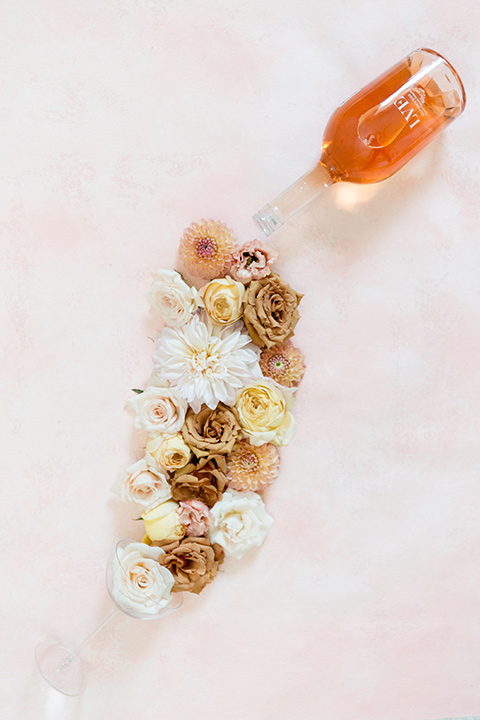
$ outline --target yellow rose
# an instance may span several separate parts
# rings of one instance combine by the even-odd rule
[[[142,514],[142,518],[144,522],[146,534],[151,541],[174,541],[182,539],[185,535],[185,527],[180,521],[177,511],[179,507],[178,503],[172,500],[167,500],[148,512]]]
[[[295,421],[290,410],[294,402],[293,392],[287,388],[281,388],[272,381],[266,378],[262,379],[244,387],[237,395],[235,406],[238,412],[240,424],[244,435],[248,437],[251,443],[256,446],[269,442],[277,446],[287,445],[295,434]]]
[[[228,276],[227,277],[213,280],[203,287],[199,292],[203,299],[206,312],[213,323],[220,325],[227,325],[232,323],[242,316],[242,303],[245,292],[244,285]]]
[[[191,459],[191,451],[189,447],[185,442],[181,434],[179,433],[173,436],[159,436],[150,438],[147,443],[146,449],[146,453],[153,458],[156,464],[170,471],[175,471],[184,467]]]

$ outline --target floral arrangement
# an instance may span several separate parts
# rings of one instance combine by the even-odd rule
[[[146,433],[145,456],[121,473],[112,489],[142,517],[145,533],[143,541],[132,543],[122,551],[123,575],[115,578],[114,591],[119,603],[131,607],[145,604],[145,593],[154,598],[151,613],[169,603],[172,592],[186,591],[199,593],[211,582],[226,557],[239,558],[263,542],[274,520],[266,511],[263,494],[277,476],[280,464],[279,448],[289,443],[296,429],[292,411],[296,389],[306,371],[302,354],[290,341],[299,318],[298,306],[302,296],[291,288],[272,268],[277,255],[255,240],[238,247],[232,231],[221,222],[210,220],[192,224],[182,235],[179,250],[180,271],[162,270],[155,271],[147,299],[165,323],[155,344],[153,373],[144,390],[137,390],[127,405],[134,414],[134,425]],[[189,285],[183,277],[189,275],[195,278]]]

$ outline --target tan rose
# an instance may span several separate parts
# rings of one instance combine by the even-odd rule
[[[169,500],[162,503],[148,512],[141,514],[144,521],[145,531],[149,539],[153,541],[171,541],[183,538],[185,534],[185,528],[180,521],[178,511],[179,507],[178,503],[172,500]]]
[[[183,439],[182,434],[178,433],[173,436],[167,436],[161,435],[149,439],[146,446],[146,450],[147,456],[152,457],[156,464],[172,472],[184,467],[189,461],[192,455],[190,449]]]
[[[220,402],[215,409],[211,409],[204,404],[198,414],[191,409],[188,410],[182,432],[184,440],[197,457],[207,457],[211,455],[224,454],[231,452],[240,431],[236,411]]]
[[[243,311],[242,305],[245,289],[242,283],[238,282],[227,276],[227,277],[213,280],[203,287],[199,292],[203,299],[205,309],[209,317],[214,324],[223,325],[227,325],[232,323],[241,317]]]
[[[174,478],[170,480],[172,496],[178,502],[194,498],[199,500],[209,507],[211,507],[220,500],[227,485],[226,472],[227,465],[225,456],[218,455],[200,459],[197,464],[191,463],[175,474]]]
[[[242,430],[252,444],[258,446],[268,442],[278,446],[286,445],[293,437],[295,430],[295,421],[290,410],[294,403],[294,394],[289,388],[281,388],[268,378],[264,378],[245,387],[237,395],[236,406]]]
[[[159,557],[159,564],[170,571],[174,578],[173,592],[189,591],[194,593],[198,593],[209,583],[214,579],[218,569],[224,558],[224,553],[220,545],[212,544],[204,537],[192,537],[162,546],[165,554]]]
[[[296,292],[277,274],[271,274],[262,279],[252,281],[246,290],[243,301],[244,305],[244,313],[243,320],[254,343],[261,347],[269,348],[288,340],[293,334],[294,329],[299,319],[298,304],[303,296]]]

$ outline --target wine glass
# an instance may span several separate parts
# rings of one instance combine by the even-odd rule
[[[158,619],[166,616],[180,607],[183,601],[182,593],[170,594],[173,578],[168,570],[159,565],[157,559],[161,549],[124,538],[117,543],[108,560],[106,571],[106,585],[114,604],[105,617],[84,640],[72,649],[50,638],[43,641],[36,648],[35,657],[40,672],[45,681],[56,690],[66,695],[73,696],[80,695],[85,689],[87,682],[85,669],[80,657],[80,652],[103,627],[117,614],[121,611],[137,619],[146,620]]]

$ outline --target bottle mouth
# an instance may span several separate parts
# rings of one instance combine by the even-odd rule
[[[253,219],[258,228],[268,237],[279,227],[284,224],[284,219],[277,207],[266,204],[260,211],[253,215]]]
[[[455,79],[457,82],[461,97],[460,114],[463,112],[466,104],[466,92],[462,81],[457,71],[447,59],[440,53],[435,50],[428,48],[423,47],[418,49],[422,52],[429,53],[442,59],[446,63],[453,74]]]

